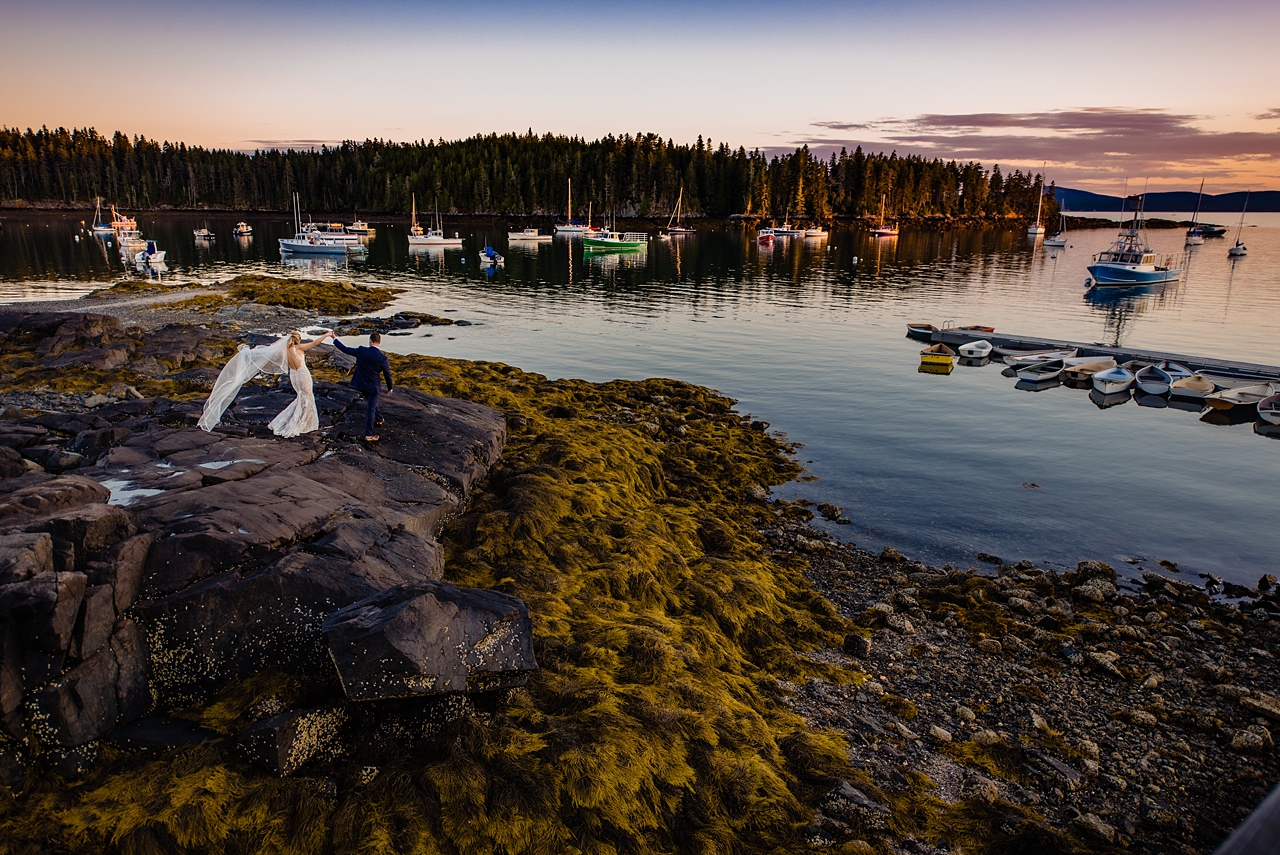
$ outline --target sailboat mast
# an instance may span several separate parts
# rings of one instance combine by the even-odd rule
[[[1196,226],[1198,219],[1198,214],[1201,207],[1202,195],[1203,195],[1204,177],[1202,179],[1198,195],[1196,207],[1192,217],[1191,226],[1192,230]]]
[[[1040,189],[1037,201],[1037,209],[1036,226],[1040,228],[1041,220],[1041,209],[1044,192],[1044,170],[1047,165],[1047,160],[1042,166],[1042,171],[1039,182],[1036,182]]]
[[[1239,245],[1242,234],[1243,223],[1245,218],[1249,196],[1251,191],[1246,191],[1246,197],[1242,208],[1242,212],[1238,227],[1236,244]]]
[[[571,225],[572,223],[572,184],[571,177],[568,181],[568,190],[567,213],[567,223]]]

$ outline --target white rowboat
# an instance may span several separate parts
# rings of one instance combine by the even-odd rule
[[[1092,381],[1094,389],[1104,396],[1124,392],[1130,389],[1134,383],[1134,374],[1126,368],[1117,366],[1093,374]]]
[[[1004,360],[1006,364],[1014,367],[1058,359],[1065,359],[1075,357],[1078,349],[1072,349],[1051,350],[1024,352],[1015,356],[1005,356]]]
[[[1275,394],[1261,400],[1258,404],[1258,412],[1260,417],[1265,421],[1274,425],[1280,425],[1280,394]]]
[[[985,358],[991,355],[993,348],[990,342],[983,340],[978,340],[959,346],[958,349],[960,355],[967,358]]]

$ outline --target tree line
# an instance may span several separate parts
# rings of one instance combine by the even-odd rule
[[[548,134],[490,134],[454,141],[393,142],[373,139],[308,150],[259,150],[252,153],[151,140],[116,132],[109,139],[93,129],[20,129],[0,128],[0,205],[87,206],[98,197],[127,209],[291,210],[294,191],[306,210],[390,214],[408,211],[414,194],[420,207],[450,213],[519,216],[564,214],[570,178],[576,218],[591,206],[596,215],[666,217],[683,190],[683,210],[694,216],[723,217],[742,215],[810,221],[878,215],[883,197],[887,217],[1034,218],[1038,197],[1043,193],[1045,220],[1058,216],[1052,185],[1045,189],[1040,175],[922,156],[841,151],[824,160],[805,146],[776,156],[699,138],[695,144],[678,145],[650,132],[591,140]]]

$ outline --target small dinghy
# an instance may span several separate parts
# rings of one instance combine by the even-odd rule
[[[1086,381],[1091,379],[1093,375],[1101,371],[1116,367],[1117,363],[1113,359],[1096,360],[1077,364],[1068,363],[1064,373],[1068,379],[1076,381]]]
[[[1171,384],[1171,394],[1176,397],[1202,399],[1216,390],[1216,384],[1201,374],[1195,374],[1188,377],[1174,380]]]
[[[504,258],[499,254],[490,246],[486,246],[479,254],[480,265],[489,266],[503,264]]]
[[[1050,350],[1028,352],[1014,356],[1004,356],[1005,364],[1016,367],[1023,365],[1027,365],[1051,360],[1072,358],[1076,356],[1078,350],[1074,349]]]
[[[1100,409],[1105,409],[1126,403],[1131,399],[1131,392],[1127,389],[1120,392],[1107,394],[1101,393],[1096,387],[1089,392],[1089,397],[1092,403]]]
[[[956,356],[956,352],[948,346],[942,343],[938,343],[920,351],[921,363],[927,365],[945,365],[949,366],[954,365],[954,361]]]
[[[1133,386],[1135,378],[1134,373],[1124,367],[1119,366],[1094,373],[1092,379],[1093,388],[1104,396],[1113,395],[1127,391]]]
[[[1016,374],[1020,380],[1038,384],[1059,378],[1066,366],[1063,359],[1055,359],[1017,367]]]
[[[1206,396],[1205,400],[1214,410],[1247,410],[1256,407],[1261,400],[1276,394],[1276,387],[1269,383],[1258,384],[1223,390]]]
[[[1280,425],[1280,394],[1274,394],[1259,401],[1257,407],[1259,416],[1265,421],[1273,425]]]
[[[1159,363],[1157,366],[1170,375],[1172,382],[1191,377],[1193,372],[1185,366],[1176,362],[1164,361]]]
[[[932,334],[938,330],[934,325],[925,323],[909,323],[907,326],[907,336],[915,340],[927,342],[932,341]]]
[[[1152,365],[1142,368],[1135,373],[1135,381],[1139,389],[1145,394],[1158,396],[1168,394],[1173,380],[1169,373],[1159,366]]]
[[[983,340],[979,340],[964,344],[959,346],[958,351],[961,356],[972,359],[979,359],[987,357],[992,353],[993,347],[990,342]]]

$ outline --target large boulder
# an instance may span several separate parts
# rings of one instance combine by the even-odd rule
[[[133,621],[125,620],[116,625],[110,644],[36,693],[31,702],[38,714],[31,716],[39,734],[65,747],[81,746],[106,734],[119,724],[133,720],[145,714],[150,706],[148,652]]]
[[[25,580],[53,569],[53,549],[52,538],[48,533],[36,532],[19,532],[0,536],[0,584]]]
[[[476,480],[482,477],[497,459],[506,441],[505,416],[493,409],[479,404],[397,388],[394,394],[382,397],[380,407],[386,421],[377,450],[378,455],[404,465],[426,469],[445,479],[450,486],[465,497]],[[348,408],[338,427],[339,434],[350,437],[363,436],[366,410],[359,402]]]
[[[422,473],[356,448],[329,456],[306,468],[306,477],[360,500],[379,519],[389,527],[399,527],[426,537],[434,536],[460,505],[455,496]]]
[[[146,532],[124,540],[90,558],[86,565],[86,572],[91,583],[110,587],[114,593],[114,604],[117,612],[121,612],[133,605],[143,584],[147,557],[156,537],[153,533]]]
[[[272,666],[299,675],[331,677],[333,673],[321,629],[326,618],[341,607],[436,570],[438,547],[403,531],[390,538],[383,527],[383,544],[374,539],[365,541],[359,555],[291,553],[245,576],[238,570],[227,570],[183,592],[137,604],[133,611],[146,631],[155,664],[153,683],[163,698],[177,700],[201,697],[208,688],[229,679],[250,676]],[[411,558],[416,551],[425,553],[416,561]]]
[[[75,629],[86,585],[86,576],[81,573],[66,573],[48,572],[23,581],[0,587],[0,626],[10,626],[15,634],[15,643],[19,646],[24,687],[31,689],[55,677],[61,670]]]
[[[22,477],[0,481],[0,525],[11,529],[32,518],[47,516],[86,505],[105,503],[111,495],[110,489],[92,479],[71,475],[50,476],[40,473],[31,473]]]
[[[252,762],[282,777],[292,775],[308,761],[319,756],[333,756],[342,749],[341,732],[347,718],[346,710],[331,706],[307,710],[289,711],[253,725],[237,739],[237,747]]]
[[[449,692],[483,691],[523,684],[537,666],[532,647],[532,627],[526,604],[515,598],[495,591],[459,588],[444,582],[424,580],[390,588],[337,611],[324,622],[323,632],[347,697],[357,700],[418,696]]]

